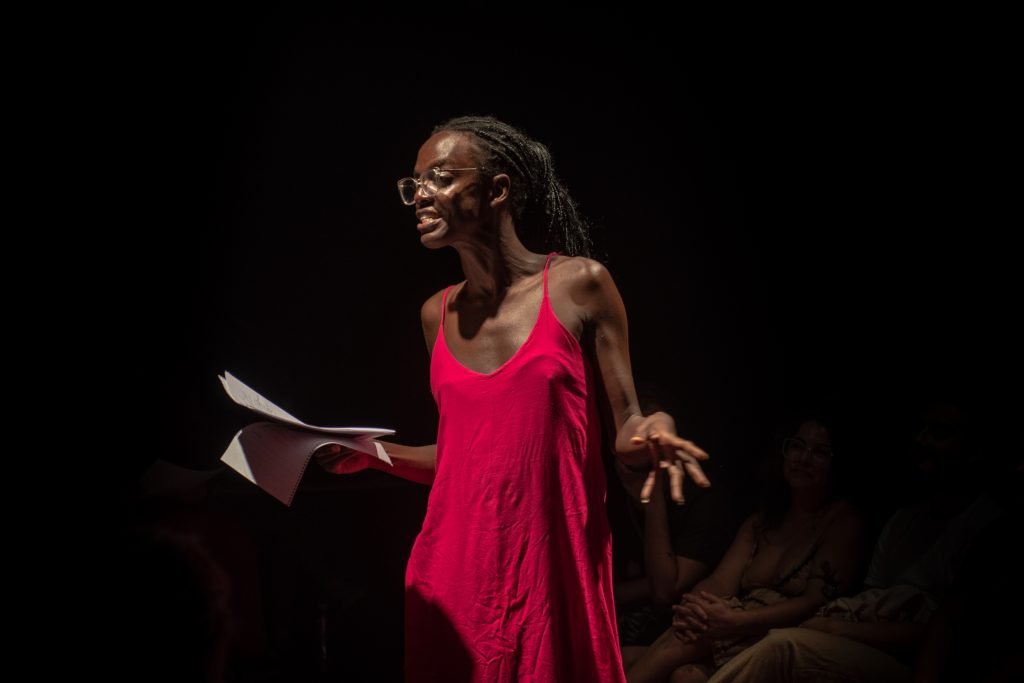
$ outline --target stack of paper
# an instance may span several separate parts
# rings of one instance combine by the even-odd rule
[[[390,465],[390,458],[375,437],[393,434],[395,430],[363,427],[322,427],[306,424],[266,399],[226,371],[220,379],[228,396],[237,403],[274,421],[258,422],[247,426],[237,433],[221,458],[225,463],[285,504],[290,505],[303,474],[314,452],[324,445],[335,444],[376,457]]]

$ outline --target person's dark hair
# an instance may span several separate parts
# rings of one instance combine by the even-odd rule
[[[466,116],[452,119],[436,127],[432,133],[447,131],[469,133],[475,137],[482,155],[482,170],[490,174],[503,173],[508,175],[512,180],[511,201],[512,212],[518,227],[530,231],[545,232],[546,247],[573,256],[590,256],[592,247],[588,224],[579,211],[575,202],[555,173],[552,157],[545,145],[530,138],[519,130],[492,117],[480,116]]]

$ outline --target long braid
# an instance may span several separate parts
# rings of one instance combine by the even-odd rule
[[[589,226],[555,172],[552,158],[547,148],[541,143],[531,139],[515,128],[492,117],[457,117],[435,128],[434,133],[445,131],[465,132],[474,135],[482,147],[484,169],[490,173],[505,173],[512,179],[511,208],[518,227],[530,231],[538,230],[545,233],[548,248],[554,248],[569,255],[590,256],[592,243],[589,234]]]

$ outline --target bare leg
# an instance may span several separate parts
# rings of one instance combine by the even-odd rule
[[[628,683],[666,683],[673,671],[685,664],[699,662],[707,657],[711,648],[707,641],[700,641],[696,644],[686,643],[676,638],[674,630],[670,628],[657,639],[638,660],[626,669]]]

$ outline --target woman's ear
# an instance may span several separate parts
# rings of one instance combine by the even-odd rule
[[[510,193],[511,181],[507,174],[499,174],[492,177],[489,194],[490,202],[490,206],[494,208],[507,201]]]

